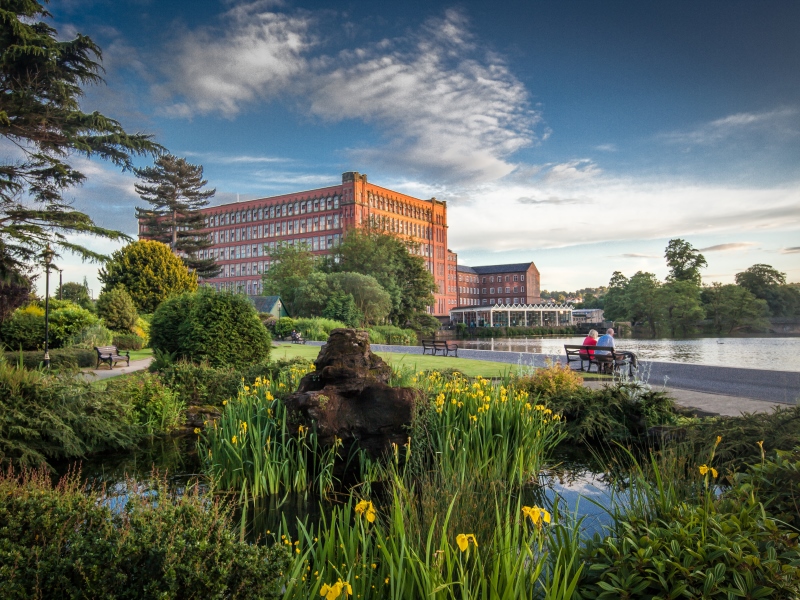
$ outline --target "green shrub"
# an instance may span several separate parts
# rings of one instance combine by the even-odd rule
[[[204,287],[196,292],[166,301],[156,310],[151,327],[151,345],[154,349],[174,353],[179,357],[196,362],[207,361],[213,366],[221,367],[226,366],[241,367],[267,360],[271,346],[270,334],[261,323],[253,306],[243,295],[226,292],[218,292],[209,287]]]
[[[358,327],[363,320],[363,315],[358,309],[352,294],[337,290],[331,294],[323,311],[323,316],[329,319],[345,323],[347,327]]]
[[[74,346],[91,350],[95,347],[107,346],[112,344],[114,334],[101,323],[99,322],[87,327],[69,341],[69,346]]]
[[[178,361],[171,364],[165,365],[160,371],[161,379],[166,386],[177,393],[180,401],[188,405],[221,405],[223,401],[236,397],[239,386],[243,381],[248,385],[252,384],[257,377],[271,377],[275,367],[262,363],[251,365],[244,369],[239,370],[229,367],[214,367],[204,363],[193,363],[186,361]]]
[[[299,318],[294,320],[294,328],[298,330],[307,340],[326,341],[329,336],[331,331],[338,328],[344,328],[348,325],[338,321],[326,318]]]
[[[146,494],[137,494],[135,482],[129,482],[127,487],[135,492],[127,495],[124,510],[111,510],[108,497],[103,502],[83,492],[78,475],[67,476],[55,488],[45,474],[28,472],[19,477],[0,474],[0,580],[0,590],[4,599],[43,598],[112,598],[120,599],[179,598],[220,598],[255,599],[280,597],[284,572],[288,572],[289,552],[277,546],[252,545],[239,541],[232,530],[230,514],[219,502],[201,495],[195,487],[178,497],[169,493],[163,481]]]
[[[159,304],[157,311],[153,314],[150,325],[150,344],[153,349],[172,354],[179,354],[181,349],[181,337],[179,330],[191,308],[193,297],[192,293],[186,293],[168,299]]]
[[[588,545],[583,557],[588,564],[579,588],[582,599],[647,598],[700,598],[726,600],[733,597],[749,598],[794,599],[800,594],[800,556],[796,538],[781,530],[774,520],[766,516],[757,502],[738,503],[723,499],[697,503],[681,502],[651,521],[638,517],[623,518],[617,521],[615,534],[604,538],[597,535]]]
[[[123,286],[119,285],[112,289],[101,294],[98,299],[96,305],[96,309],[98,314],[104,321],[109,329],[117,331],[131,331],[135,325],[138,316],[136,306],[130,295]]]
[[[411,345],[416,344],[417,340],[416,333],[410,329],[402,329],[395,326],[388,325],[386,326],[374,326],[371,329],[379,333],[383,338],[387,344],[396,345]]]
[[[380,332],[373,328],[369,328],[371,329],[367,329],[368,337],[370,344],[385,344],[387,343],[385,338]]]
[[[163,434],[169,433],[177,429],[183,424],[185,405],[178,392],[170,389],[163,384],[159,376],[145,372],[133,374],[127,377],[108,379],[107,388],[108,393],[117,398],[124,398],[126,402],[131,404],[135,413],[137,423],[142,426],[148,435]]]
[[[537,369],[530,375],[518,378],[516,382],[517,386],[533,395],[549,398],[555,395],[567,395],[575,392],[583,387],[583,378],[567,366],[556,363],[546,368]]]
[[[57,348],[67,345],[71,339],[80,334],[82,331],[98,322],[98,318],[91,312],[74,304],[63,301],[66,306],[51,306],[49,320],[49,325],[50,347]],[[57,300],[52,302],[57,305]]]
[[[49,372],[21,368],[0,360],[0,465],[39,466],[48,460],[76,457],[104,449],[129,447],[140,438],[140,432],[135,423],[131,403],[107,393],[101,386],[88,382],[81,374]]]
[[[292,330],[295,329],[294,320],[289,317],[281,317],[275,322],[274,329],[274,333],[277,338],[283,339],[290,335]]]
[[[748,471],[743,473],[735,473],[734,478],[735,486],[746,495],[753,492],[762,503],[769,514],[800,531],[800,446],[796,446],[792,451],[776,451],[774,458],[768,459],[764,458],[762,462],[749,466]]]
[[[0,328],[0,338],[7,349],[28,351],[42,348],[44,344],[45,332],[44,310],[36,305],[29,305],[16,309],[10,318],[3,322]]]
[[[612,385],[607,385],[595,390],[584,387],[552,394],[546,400],[546,405],[566,419],[566,428],[569,441],[583,443],[592,441],[611,442],[645,438],[648,428],[653,426],[673,423],[677,417],[672,399],[662,392],[649,390],[638,384],[619,383]]]
[[[78,368],[95,367],[97,363],[97,355],[96,351],[83,348],[64,348],[49,351],[51,368],[56,368],[71,369]],[[25,352],[7,352],[3,353],[4,358],[9,364],[16,365],[22,360],[23,366],[29,369],[37,369],[44,361],[44,351],[27,351]]]
[[[119,333],[114,335],[112,343],[115,346],[121,351],[132,350],[141,350],[144,346],[144,339],[132,333]]]

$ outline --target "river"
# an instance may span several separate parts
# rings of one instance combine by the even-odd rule
[[[715,338],[665,339],[644,339],[620,338],[616,340],[617,349],[633,351],[640,360],[685,363],[771,370],[800,371],[800,337],[721,337]],[[564,344],[581,344],[586,336],[555,338],[499,338],[464,340],[458,340],[459,347],[467,349],[524,352],[564,355]]]

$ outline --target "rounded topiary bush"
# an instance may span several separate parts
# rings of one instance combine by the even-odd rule
[[[271,343],[270,335],[260,320],[254,307],[245,296],[228,292],[218,292],[208,286],[195,293],[182,295],[162,303],[154,314],[151,326],[151,345],[153,349],[176,354],[178,358],[183,358],[195,362],[206,361],[213,366],[229,366],[240,367],[268,360]]]
[[[99,316],[103,318],[108,328],[115,331],[126,332],[131,331],[136,324],[138,316],[136,306],[130,295],[123,286],[119,285],[112,289],[101,294],[98,299],[96,306]]]

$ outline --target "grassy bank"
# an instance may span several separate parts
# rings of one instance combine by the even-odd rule
[[[411,368],[416,371],[439,371],[453,369],[471,377],[499,378],[516,371],[517,365],[506,363],[451,357],[422,355],[394,352],[375,352],[395,369]],[[320,346],[315,346],[292,344],[277,345],[273,350],[273,358],[278,359],[287,359],[299,357],[314,361],[319,353]]]

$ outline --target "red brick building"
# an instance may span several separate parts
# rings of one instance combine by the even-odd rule
[[[457,296],[458,307],[477,306],[489,306],[497,304],[533,304],[541,302],[540,291],[540,273],[533,262],[525,263],[471,267],[461,265],[457,266]]]
[[[449,256],[447,248],[447,203],[434,198],[423,200],[368,183],[366,174],[347,172],[342,175],[342,184],[317,189],[209,207],[202,210],[213,246],[204,252],[203,258],[214,258],[222,268],[220,276],[203,281],[215,287],[255,295],[262,291],[261,274],[270,268],[269,249],[280,243],[307,243],[314,254],[325,255],[339,245],[346,231],[352,228],[362,228],[389,232],[419,244],[418,252],[424,259],[438,286],[431,312],[438,316],[447,316],[450,309],[458,306],[455,279],[455,255]],[[140,222],[139,238],[147,238],[147,232]]]

